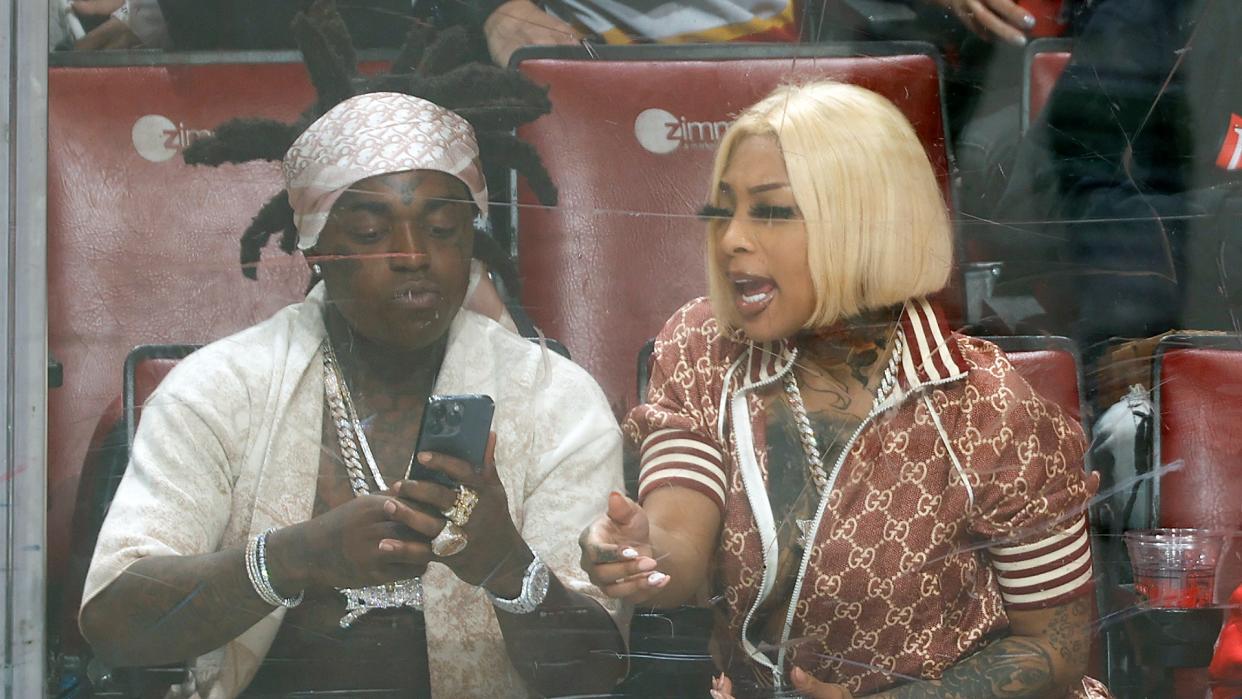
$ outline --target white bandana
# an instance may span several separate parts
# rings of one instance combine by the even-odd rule
[[[298,247],[304,251],[315,244],[338,197],[352,185],[369,177],[413,170],[434,170],[454,176],[466,185],[482,216],[487,216],[487,188],[479,160],[478,147],[472,127],[463,117],[430,102],[404,93],[365,93],[341,102],[317,120],[295,141],[286,154],[282,168],[299,238]]]

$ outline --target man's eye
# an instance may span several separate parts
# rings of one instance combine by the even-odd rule
[[[382,238],[384,234],[383,230],[376,228],[364,228],[354,230],[350,232],[350,237],[358,242],[365,243],[371,243],[376,242]]]
[[[769,222],[777,220],[790,220],[796,218],[796,212],[793,207],[785,206],[763,205],[754,205],[750,211],[751,217],[757,220]]]
[[[446,239],[451,238],[457,234],[458,230],[452,227],[431,226],[430,228],[430,232],[433,237],[440,239]]]

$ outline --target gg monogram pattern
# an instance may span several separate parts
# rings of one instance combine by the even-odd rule
[[[481,214],[487,214],[487,188],[478,158],[478,148],[473,129],[464,118],[431,102],[405,94],[380,92],[360,95],[341,102],[313,123],[291,146],[282,163],[282,169],[299,236],[299,247],[304,250],[314,245],[337,198],[351,185],[369,177],[418,169],[440,171],[456,177],[466,184]]]
[[[1091,564],[1084,510],[1089,496],[1083,477],[1084,435],[1076,422],[1036,394],[994,345],[952,333],[924,300],[908,302],[901,325],[909,351],[899,378],[903,399],[866,425],[845,457],[812,546],[786,645],[786,668],[795,665],[861,696],[916,679],[935,679],[1009,627],[1006,609],[1034,609],[1061,604],[1091,590]],[[758,599],[766,565],[760,532],[744,485],[735,426],[721,419],[722,403],[741,391],[748,401],[754,458],[767,482],[764,398],[781,387],[777,377],[788,368],[788,346],[754,347],[737,333],[722,333],[707,302],[700,298],[676,312],[657,341],[648,402],[632,411],[624,427],[631,444],[644,445],[641,493],[668,486],[720,485],[723,520],[714,584],[724,612],[716,646],[725,669],[733,678],[771,685],[772,672],[744,651],[743,621]],[[650,469],[651,436],[672,433],[685,445]],[[1082,691],[1099,695],[1099,684],[1085,677]]]

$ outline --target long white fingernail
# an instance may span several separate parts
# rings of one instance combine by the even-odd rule
[[[650,585],[656,585],[661,583],[666,577],[664,574],[657,571],[650,574],[647,580]]]
[[[640,555],[635,549],[631,548],[626,548],[621,551],[621,555],[625,558],[630,559],[636,558]]]
[[[1023,19],[1025,26],[1029,28],[1034,28],[1036,24],[1036,18],[1032,15],[1027,14]]]

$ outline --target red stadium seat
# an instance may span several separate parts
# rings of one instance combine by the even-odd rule
[[[1003,336],[981,338],[997,344],[1006,354],[1017,371],[1045,398],[1054,402],[1067,412],[1072,418],[1081,422],[1084,415],[1081,386],[1082,379],[1080,362],[1076,346],[1069,338],[1055,336]],[[645,399],[646,386],[651,368],[650,363],[654,347],[654,340],[648,340],[640,351],[636,369],[638,373],[638,401]]]
[[[1020,114],[1022,134],[1026,132],[1030,125],[1038,118],[1049,98],[1052,91],[1069,61],[1073,42],[1069,39],[1040,39],[1029,44],[1026,50],[1023,77],[1022,105]]]
[[[85,579],[99,530],[124,472],[142,407],[158,385],[178,361],[196,349],[197,345],[145,345],[134,348],[126,358],[122,375],[122,397],[112,403],[100,418],[81,470],[73,515],[70,559],[59,601],[60,609],[49,617],[60,619],[58,652],[68,657],[89,657],[86,644],[78,629],[77,616]]]
[[[1216,602],[1223,603],[1242,579],[1242,477],[1242,401],[1242,337],[1226,335],[1176,335],[1163,338],[1157,347],[1153,365],[1153,382],[1155,398],[1153,469],[1160,469],[1151,489],[1153,519],[1152,526],[1201,528],[1219,531],[1228,538],[1216,574]],[[1196,663],[1169,662],[1157,681],[1170,684],[1176,691],[1169,695],[1180,697],[1204,696],[1208,673]],[[1199,626],[1175,629],[1179,636],[1206,637],[1198,651],[1205,665],[1220,620],[1208,614]],[[1143,633],[1132,632],[1134,644],[1143,642]]]
[[[1167,469],[1157,480],[1153,495],[1157,526],[1210,528],[1236,533],[1242,530],[1242,338],[1231,336],[1172,336],[1161,341],[1156,350],[1153,376],[1156,405],[1154,433],[1157,463]],[[1242,580],[1242,568],[1236,565],[1222,571],[1231,578],[1217,583],[1225,598]],[[1242,540],[1235,541],[1234,548],[1242,547]]]
[[[575,359],[597,377],[618,413],[633,405],[634,358],[644,341],[656,334],[674,310],[706,290],[702,225],[692,216],[703,202],[715,145],[731,117],[784,81],[828,77],[865,86],[891,98],[912,121],[946,190],[951,193],[951,159],[946,143],[940,61],[933,47],[921,43],[880,43],[807,46],[736,45],[600,47],[588,54],[579,47],[534,47],[514,54],[519,71],[549,88],[554,111],[518,132],[539,151],[561,193],[558,208],[541,208],[525,185],[518,187],[518,259],[524,282],[523,303],[535,322],[567,344]]]
[[[216,168],[187,166],[179,152],[200,134],[233,117],[249,115],[294,120],[315,97],[299,54],[292,52],[223,52],[168,54],[141,52],[68,53],[50,56],[48,139],[48,271],[49,350],[64,366],[64,386],[49,392],[49,573],[54,579],[63,568],[78,472],[100,414],[116,395],[115,369],[135,345],[171,342],[208,342],[252,324],[302,296],[308,276],[303,262],[275,250],[264,260],[257,284],[241,277],[238,261],[238,238],[263,203],[282,188],[277,163],[250,163]],[[382,64],[367,62],[368,71]]]
[[[180,150],[204,131],[238,115],[294,119],[314,97],[299,55],[291,52],[227,54],[108,53],[54,53],[49,72],[48,166],[48,300],[50,352],[64,365],[64,385],[48,393],[49,461],[48,579],[62,581],[73,536],[70,528],[80,470],[97,427],[105,435],[115,418],[101,415],[118,394],[117,370],[132,347],[140,344],[176,341],[207,342],[248,326],[301,296],[307,276],[303,263],[276,251],[264,263],[257,283],[242,278],[238,264],[238,238],[260,205],[282,188],[276,163],[256,163],[210,168],[185,166]]]

